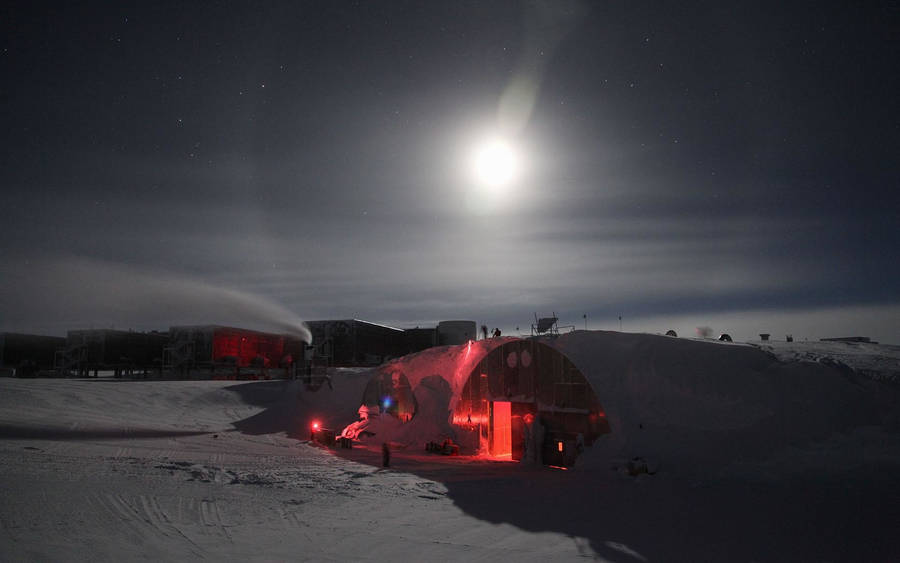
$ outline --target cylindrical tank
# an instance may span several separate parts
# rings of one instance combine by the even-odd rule
[[[438,345],[454,345],[463,344],[470,340],[475,340],[477,337],[477,327],[475,321],[465,320],[452,320],[448,321],[443,321],[439,322],[437,327]]]

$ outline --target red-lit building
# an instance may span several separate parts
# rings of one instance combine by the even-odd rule
[[[268,333],[246,329],[213,325],[171,327],[169,331],[169,345],[165,350],[164,367],[177,373],[216,374],[220,372],[241,374],[241,370],[250,370],[261,374],[274,369],[282,370],[280,375],[284,375],[295,365],[302,365],[306,343],[298,337],[292,335]]]

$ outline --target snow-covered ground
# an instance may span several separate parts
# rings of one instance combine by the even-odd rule
[[[393,452],[390,470],[383,469],[377,445],[358,444],[351,450],[328,450],[305,443],[313,419],[338,430],[354,420],[370,371],[342,370],[334,376],[333,388],[308,393],[299,382],[160,381],[0,379],[0,561],[89,560],[414,560],[805,561],[900,561],[900,443],[896,384],[861,377],[820,361],[784,363],[753,347],[699,342],[648,335],[582,332],[561,337],[555,342],[589,377],[610,417],[613,431],[569,471],[479,459],[430,455],[414,443]],[[629,477],[621,468],[630,455],[643,455],[661,467],[658,474]]]

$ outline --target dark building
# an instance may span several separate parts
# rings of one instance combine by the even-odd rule
[[[98,376],[100,371],[112,371],[117,376],[138,372],[174,372],[180,374],[215,375],[219,372],[240,375],[242,370],[262,373],[261,369],[342,366],[376,366],[388,360],[438,345],[459,344],[476,337],[474,321],[443,321],[434,328],[417,328],[406,330],[357,319],[311,321],[307,323],[312,334],[314,346],[307,350],[307,343],[297,336],[216,325],[174,326],[167,332],[140,332],[105,329],[71,330],[66,338],[4,333],[0,337],[0,366],[11,376],[20,364],[28,371],[53,370],[60,375]],[[280,375],[296,375],[293,371]]]
[[[317,359],[334,366],[376,366],[389,359],[401,356],[408,353],[405,330],[356,319],[345,320],[324,320],[310,321],[306,323],[312,333]]]
[[[406,347],[405,354],[418,352],[437,345],[437,329],[433,328],[417,328],[407,329],[404,332]]]
[[[477,327],[475,321],[465,320],[452,320],[448,321],[439,321],[437,328],[437,336],[438,346],[466,344],[469,340],[477,340]]]
[[[56,370],[63,374],[75,373],[80,376],[98,375],[98,371],[113,371],[117,376],[138,371],[147,372],[161,367],[164,349],[167,342],[167,334],[163,332],[140,332],[105,329],[69,330],[65,343],[65,347],[56,353]]]
[[[66,339],[62,337],[46,336],[5,332],[0,334],[0,374],[24,376],[36,375],[39,371],[48,371],[53,369],[55,356],[57,350],[65,347]]]

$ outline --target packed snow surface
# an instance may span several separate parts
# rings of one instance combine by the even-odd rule
[[[839,362],[870,378],[896,382],[900,381],[900,346],[862,342],[827,341],[795,342],[769,341],[758,341],[751,344],[771,353],[783,361]]]
[[[782,361],[766,351],[747,345],[673,338],[657,335],[578,331],[547,341],[568,356],[587,377],[605,409],[613,431],[602,447],[626,454],[659,457],[690,472],[699,465],[767,458],[787,447],[827,440],[863,428],[897,427],[896,387],[880,384],[820,355],[816,361],[798,360]]]
[[[311,392],[295,380],[253,382],[0,379],[0,561],[242,560],[357,560],[546,561],[551,560],[662,561],[900,561],[896,524],[900,517],[900,449],[896,384],[853,371],[851,362],[788,355],[744,345],[729,345],[647,335],[579,331],[547,342],[567,354],[591,382],[613,428],[569,471],[483,459],[426,454],[414,437],[395,443],[389,468],[382,468],[380,448],[357,443],[353,450],[329,450],[307,442],[312,421],[337,430],[354,421],[366,385],[374,371],[340,370],[333,375],[333,387]],[[444,358],[444,367],[458,366],[465,350],[442,348],[397,361],[391,369],[403,369],[410,380],[436,388],[433,375],[446,373],[427,358]],[[635,455],[660,468],[656,475],[629,476],[622,468]],[[450,381],[431,398],[451,401],[458,382]]]

